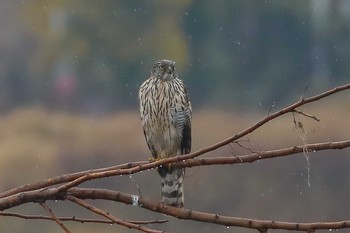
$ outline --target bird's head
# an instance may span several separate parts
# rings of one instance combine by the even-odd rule
[[[178,75],[176,69],[176,65],[174,61],[168,60],[163,59],[156,62],[154,64],[151,72],[152,76],[158,78],[162,80],[168,80],[173,79],[178,77]]]

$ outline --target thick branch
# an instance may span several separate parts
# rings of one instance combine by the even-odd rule
[[[240,163],[249,163],[254,162],[258,160],[273,158],[281,157],[305,152],[314,152],[322,150],[335,149],[342,149],[350,147],[350,140],[345,140],[347,141],[333,142],[319,143],[302,145],[276,150],[258,152],[246,155],[239,156],[223,157],[207,158],[193,159],[189,159],[185,161],[174,164],[171,166],[178,167],[191,167],[207,165],[231,164]]]
[[[217,149],[235,141],[236,140],[245,136],[254,131],[258,128],[270,121],[278,117],[291,112],[295,111],[295,109],[308,103],[314,102],[331,95],[344,90],[350,89],[350,83],[345,85],[336,87],[335,88],[314,96],[309,98],[303,99],[303,98],[291,105],[287,107],[272,114],[268,114],[268,115],[261,119],[253,125],[238,133],[220,142],[216,143],[211,146],[202,149],[192,153],[184,156],[178,160],[193,158]]]
[[[31,202],[44,201],[48,199],[64,199],[64,193],[68,190],[84,181],[89,180],[116,175],[130,174],[133,173],[139,169],[144,169],[144,167],[154,168],[157,166],[150,167],[150,165],[155,163],[151,163],[127,169],[119,169],[110,171],[94,173],[83,176],[65,185],[59,187],[45,188],[23,192],[6,197],[0,199],[0,210],[4,210],[16,206],[26,203]],[[225,164],[246,163],[269,158],[285,156],[298,153],[304,152],[305,150],[310,151],[316,151],[330,149],[342,149],[350,146],[350,140],[345,141],[310,144],[292,147],[284,149],[268,151],[241,156],[201,159],[193,159],[184,161],[172,166],[189,167],[216,164]],[[168,158],[163,160],[169,160]]]
[[[175,217],[181,219],[193,220],[203,222],[207,222],[227,226],[234,226],[260,230],[267,229],[279,229],[301,231],[309,231],[321,229],[335,229],[350,228],[350,220],[334,222],[323,222],[303,223],[285,222],[264,220],[260,220],[227,216],[211,213],[202,212],[168,206],[158,202],[151,201],[145,198],[139,197],[138,202],[139,206],[146,209]],[[133,195],[120,192],[102,189],[73,188],[69,190],[69,194],[80,199],[100,199],[120,202],[131,205],[133,204],[132,199]],[[55,196],[47,196],[47,199],[55,199]],[[35,192],[39,195],[40,191],[30,191]]]
[[[295,112],[295,109],[308,103],[314,102],[338,92],[350,89],[350,84],[345,84],[347,85],[340,86],[309,98],[303,99],[303,98],[291,105],[283,109],[272,114],[269,114],[251,126],[240,132],[224,140],[207,147],[186,155],[178,156],[150,163],[146,162],[147,161],[132,163],[128,163],[111,167],[91,170],[59,176],[53,178],[47,181],[42,181],[16,188],[0,194],[0,198],[7,197],[24,191],[28,191],[42,188],[52,186],[52,185],[75,181],[74,182],[60,187],[61,191],[64,191],[85,181],[95,177],[99,178],[104,176],[97,176],[89,177],[89,174],[93,174],[102,173],[107,176],[111,176],[119,174],[119,169],[128,169],[129,174],[157,167],[158,166],[194,158],[224,146],[235,141],[236,140],[245,136],[270,121],[280,116],[290,112]]]
[[[312,231],[316,229],[337,229],[350,227],[349,221],[322,223],[291,223],[261,220],[257,220],[224,216],[175,208],[155,202],[151,202],[139,197],[139,205],[147,209],[176,217],[182,219],[190,219],[198,221],[209,222],[222,225],[244,227],[256,229],[260,231],[266,229],[280,229],[306,231]],[[192,159],[174,164],[174,166],[188,167],[215,164],[227,164],[251,162],[262,159],[284,156],[291,154],[300,153],[306,151],[315,151],[329,149],[342,149],[350,146],[350,140],[346,141],[310,144],[301,146],[297,146],[278,150],[260,152],[238,157],[236,156],[220,158],[198,159]],[[48,200],[65,199],[67,194],[59,188],[44,188],[37,190],[24,192],[0,199],[0,209],[2,210],[28,202],[34,202]],[[132,204],[132,195],[108,190],[94,189],[84,189],[70,188],[68,192],[77,198],[88,199],[99,199],[112,200],[128,204]],[[128,174],[133,168],[127,169],[119,169],[116,171]],[[112,171],[107,171],[106,173],[110,175]],[[105,177],[98,172],[98,176]],[[91,174],[90,179],[95,174]]]
[[[139,197],[139,206],[146,209],[156,212],[158,212],[182,219],[193,220],[203,222],[208,222],[225,226],[234,226],[260,230],[263,229],[279,229],[301,231],[307,231],[321,229],[335,229],[350,228],[350,220],[335,222],[324,222],[302,223],[286,222],[262,220],[234,217],[202,212],[168,206],[158,202],[155,202]],[[132,195],[114,191],[98,189],[88,189],[74,188],[70,190],[71,195],[83,199],[102,199],[122,202],[126,204],[132,204],[131,197]]]
[[[179,155],[178,157],[165,159],[156,162],[145,164],[130,168],[113,170],[109,171],[93,173],[85,175],[63,185],[58,188],[58,192],[64,192],[70,188],[75,187],[84,182],[95,179],[106,177],[121,175],[132,174],[137,172],[154,168],[158,167],[160,165],[164,165],[173,162],[177,162],[182,161],[182,162],[186,168],[187,164],[185,159],[178,160]],[[247,162],[252,162],[259,159],[262,159],[262,155],[266,158],[285,156],[290,154],[299,153],[305,151],[305,149],[314,151],[328,149],[338,149],[336,148],[342,149],[350,146],[349,141],[344,141],[342,142],[333,143],[331,142],[297,146],[290,148],[280,150],[268,151],[254,154],[249,157],[241,156],[237,156],[231,157],[231,160],[227,158],[229,162],[226,163],[234,163],[241,162],[241,158],[245,158]],[[204,164],[197,163],[197,167]],[[199,160],[200,161],[205,162],[204,158]],[[195,162],[192,164],[196,164]]]
[[[218,164],[229,164],[253,162],[257,160],[284,156],[307,151],[315,151],[329,149],[342,149],[350,146],[350,140],[339,142],[318,143],[287,148],[278,150],[257,152],[253,152],[249,155],[220,158],[194,159],[199,156],[229,144],[253,132],[263,125],[274,119],[287,113],[297,112],[311,118],[317,119],[316,117],[300,112],[297,108],[311,102],[313,102],[343,90],[350,89],[350,84],[347,84],[306,99],[301,99],[293,104],[281,110],[266,116],[253,125],[238,133],[222,141],[210,146],[189,154],[165,159],[151,163],[144,161],[129,163],[105,168],[86,171],[60,176],[44,181],[22,186],[0,194],[0,210],[3,210],[29,202],[37,202],[42,203],[47,200],[64,200],[68,199],[96,213],[109,218],[112,222],[146,232],[159,232],[136,223],[132,223],[127,221],[118,219],[106,212],[88,204],[81,199],[100,199],[111,200],[125,203],[135,205],[134,195],[109,190],[97,189],[81,189],[75,187],[86,181],[111,176],[132,174],[144,170],[155,168],[161,165],[172,163],[176,166],[183,167],[188,167]],[[150,210],[169,215],[182,219],[189,219],[197,221],[206,222],[228,226],[234,226],[255,229],[261,232],[266,232],[270,229],[281,229],[313,232],[319,229],[333,229],[350,228],[350,221],[334,222],[298,223],[248,219],[226,216],[210,213],[201,212],[167,206],[158,202],[153,202],[139,196],[137,205]],[[61,220],[52,213],[50,219],[55,221],[68,232]],[[50,187],[58,184],[63,184],[57,187]],[[0,216],[4,213],[0,212]]]
[[[97,169],[93,169],[79,172],[68,174],[57,176],[45,181],[40,181],[30,184],[28,184],[18,187],[12,189],[4,192],[0,194],[0,198],[6,197],[20,192],[28,191],[42,188],[52,186],[58,184],[69,182],[85,175],[90,173],[103,172],[111,170],[121,169],[134,167],[139,165],[142,164],[148,163],[148,161],[143,161],[141,162],[131,162],[118,165],[104,168]]]

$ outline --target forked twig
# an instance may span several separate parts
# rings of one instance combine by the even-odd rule
[[[304,116],[309,118],[314,119],[314,120],[319,122],[321,120],[315,116],[304,112],[297,109],[296,109],[293,111],[299,114],[304,115]]]
[[[311,222],[307,223],[293,222],[277,221],[253,219],[221,215],[213,213],[209,213],[174,207],[165,205],[161,203],[148,200],[144,198],[140,198],[139,200],[141,208],[147,209],[151,211],[157,212],[176,217],[176,218],[216,224],[226,226],[233,226],[259,230],[280,229],[294,231],[305,231],[321,229],[339,229],[350,228],[350,220],[346,220],[335,222]],[[99,199],[115,201],[121,201],[127,204],[131,204],[130,199],[131,194],[113,191],[112,190],[94,189],[74,188],[70,190],[72,196],[82,199]]]
[[[297,146],[276,150],[264,151],[257,153],[236,157],[238,156],[228,157],[224,157],[193,159],[188,159],[188,160],[175,163],[171,166],[178,167],[189,167],[209,165],[220,164],[250,163],[258,160],[281,157],[303,152],[307,147],[307,150],[314,151],[333,149],[342,149],[350,147],[350,140],[345,140],[347,141],[333,142],[317,143]],[[34,202],[38,200],[49,200],[64,199],[65,192],[61,193],[59,189],[55,188],[45,188],[41,189],[23,192],[6,197],[0,199],[0,210],[4,210],[26,203],[30,202]],[[130,170],[126,169],[119,172],[121,174],[130,174]],[[129,200],[129,202],[132,203],[132,199]],[[71,192],[72,188],[68,191]]]
[[[345,85],[336,87],[322,93],[306,99],[302,97],[296,102],[285,108],[274,113],[269,114],[251,126],[232,136],[226,139],[205,148],[196,151],[186,155],[178,156],[157,161],[150,163],[146,161],[128,163],[111,167],[86,171],[55,177],[46,181],[42,181],[12,189],[0,194],[0,198],[6,197],[20,192],[33,190],[51,186],[56,184],[60,184],[70,182],[69,184],[61,186],[61,191],[64,191],[88,180],[116,175],[120,175],[122,170],[129,170],[128,174],[132,174],[141,171],[154,168],[158,166],[194,158],[215,150],[249,134],[256,130],[258,128],[272,120],[287,113],[292,112],[297,108],[308,103],[314,102],[339,92],[350,89],[350,83]],[[88,175],[94,173],[93,177]]]
[[[248,163],[263,159],[280,157],[297,153],[329,149],[342,149],[350,146],[350,140],[338,142],[332,142],[309,144],[305,141],[303,145],[277,150],[257,152],[251,154],[240,156],[193,159],[199,156],[215,150],[228,144],[232,147],[232,143],[253,132],[270,121],[287,113],[297,113],[315,120],[319,120],[318,118],[297,109],[301,106],[321,99],[336,93],[350,88],[350,83],[305,99],[301,96],[300,100],[289,106],[276,112],[271,112],[272,107],[267,115],[249,127],[232,136],[210,146],[186,155],[178,156],[157,161],[151,163],[144,161],[129,163],[106,168],[92,170],[76,173],[63,175],[44,181],[19,187],[0,194],[0,210],[8,209],[25,203],[59,199],[63,200],[67,199],[91,211],[108,219],[112,222],[126,227],[149,233],[161,233],[162,231],[151,229],[134,222],[119,219],[112,215],[90,204],[81,199],[99,199],[116,201],[128,204],[134,204],[133,199],[134,195],[108,190],[75,188],[79,185],[87,181],[100,178],[121,175],[130,175],[145,170],[172,163],[174,167],[187,167],[220,164]],[[148,210],[173,216],[178,218],[231,226],[243,227],[257,230],[264,233],[271,229],[280,229],[313,232],[318,229],[335,229],[350,228],[350,221],[302,223],[285,222],[240,218],[171,207],[158,202],[153,202],[144,198],[140,197],[137,202],[139,206]],[[59,224],[66,232],[71,232],[62,224],[63,218],[58,218],[45,203],[40,203],[50,214],[52,220]],[[299,130],[304,130],[302,123],[294,118],[294,123]],[[97,222],[101,220],[93,220]]]
[[[250,148],[242,144],[240,141],[236,140],[237,141],[232,142],[238,145],[240,147],[250,152],[251,153],[259,153],[256,151],[254,151]],[[249,142],[249,140],[244,140],[247,141]]]
[[[125,226],[125,227],[134,229],[142,231],[148,233],[165,233],[165,231],[160,231],[148,228],[144,226],[128,222],[122,220],[117,218],[109,213],[105,212],[105,211],[94,206],[72,195],[66,195],[66,199],[70,200],[70,201],[83,207],[99,215],[106,217],[106,218],[111,220],[115,223],[119,225]]]

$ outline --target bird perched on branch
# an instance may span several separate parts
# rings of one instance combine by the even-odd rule
[[[141,120],[144,133],[148,146],[155,160],[186,154],[190,153],[191,147],[191,118],[192,110],[187,90],[183,82],[178,77],[175,62],[168,60],[159,60],[152,66],[151,75],[141,86],[139,90],[140,110]],[[161,201],[166,204],[178,207],[183,207],[184,203],[183,181],[185,169],[172,167],[171,164],[158,167],[157,170],[161,178]]]

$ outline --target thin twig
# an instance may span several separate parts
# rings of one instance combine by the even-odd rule
[[[16,213],[8,212],[4,212],[0,211],[0,216],[9,217],[15,217],[24,219],[29,220],[47,220],[54,221],[53,217],[48,216],[36,215],[27,215]],[[61,221],[67,221],[83,223],[92,223],[111,224],[116,224],[112,220],[94,219],[79,218],[72,216],[74,217],[56,217]],[[167,219],[143,220],[127,220],[123,219],[123,221],[129,222],[131,223],[143,225],[154,224],[159,224],[164,223],[169,221]]]
[[[109,213],[105,212],[105,211],[94,206],[82,200],[71,195],[67,195],[66,198],[72,202],[77,204],[99,215],[106,217],[106,218],[111,220],[117,224],[120,225],[130,228],[142,231],[148,233],[164,233],[164,231],[160,231],[152,229],[146,227],[141,225],[128,222],[122,220],[117,218]]]
[[[252,149],[248,147],[243,145],[243,144],[240,143],[240,141],[235,141],[232,143],[234,143],[241,147],[242,148],[247,150],[251,153],[257,153],[257,152],[252,150]]]
[[[231,143],[227,145],[231,146],[230,147],[232,151],[231,152],[234,157],[238,160],[239,160],[239,157],[234,153],[234,149],[232,145],[232,143]],[[186,161],[187,161],[187,160],[186,159]]]
[[[130,163],[105,168],[86,171],[55,177],[46,181],[42,181],[12,189],[0,194],[0,198],[7,197],[11,195],[20,193],[20,192],[33,190],[51,186],[57,184],[72,182],[60,187],[60,190],[63,192],[70,188],[78,185],[90,179],[93,179],[110,176],[124,174],[125,170],[127,170],[129,175],[140,171],[154,168],[158,166],[194,158],[206,153],[213,151],[234,141],[247,135],[263,125],[276,118],[287,113],[292,112],[297,108],[308,103],[314,102],[339,92],[350,89],[350,83],[342,86],[339,86],[309,98],[304,99],[303,97],[293,104],[277,112],[270,114],[261,119],[253,125],[238,133],[226,139],[207,147],[186,155],[178,156],[150,163],[146,161]],[[94,174],[92,176],[88,174]]]
[[[138,200],[139,206],[153,211],[162,213],[183,219],[191,219],[197,221],[210,222],[227,226],[236,226],[257,229],[280,229],[306,231],[312,229],[333,229],[350,228],[350,221],[310,223],[290,223],[262,220],[258,220],[215,215],[214,214],[198,212],[167,206],[158,202],[153,202],[141,197]],[[8,208],[28,202],[33,202],[37,200],[60,199],[68,198],[64,193],[58,193],[56,188],[50,188],[24,192],[20,194],[16,194],[6,198],[0,199],[0,208]],[[70,188],[69,190],[69,194],[81,199],[99,199],[116,201],[131,205],[133,203],[132,198],[133,195],[123,193],[109,190],[95,189]],[[276,157],[296,153],[302,152],[304,146],[300,146],[280,150],[270,151],[263,153],[241,156],[244,162],[251,162],[256,160]],[[307,145],[308,150],[337,149],[341,149],[346,147],[350,147],[350,140],[347,141],[312,144]],[[194,159],[179,163],[184,163],[184,166],[194,165],[200,159]],[[234,163],[239,162],[235,157],[229,162]],[[207,164],[201,162],[195,165],[199,166],[205,165]],[[212,161],[214,162],[215,157]],[[223,163],[224,161],[219,161]]]
[[[270,107],[267,115],[271,115],[270,114],[272,110],[275,106],[276,102],[275,104],[275,100],[271,105]]]
[[[297,109],[296,109],[293,111],[299,114],[303,115],[309,118],[314,119],[314,120],[319,122],[320,120],[320,119],[313,115],[311,115]]]
[[[320,143],[301,145],[277,150],[265,151],[237,157],[238,156],[220,158],[220,157],[215,158],[201,159],[194,159],[178,162],[173,164],[172,166],[177,167],[189,167],[219,164],[251,163],[255,161],[264,159],[280,157],[289,155],[293,154],[302,153],[306,147],[308,151],[313,151],[315,152],[320,150],[335,149],[342,149],[350,147],[350,140],[345,141]],[[61,190],[57,188],[45,188],[37,190],[29,191],[16,194],[0,199],[0,211],[7,209],[26,203],[30,202],[34,202],[38,200],[51,200],[64,199],[65,192],[61,192]],[[129,174],[138,169],[136,168],[129,168],[131,169],[118,170],[118,174]],[[98,172],[97,174],[90,174],[90,178],[105,177]],[[107,171],[107,175],[110,175],[111,171]],[[130,198],[130,203],[132,203]]]
[[[62,221],[60,221],[49,206],[45,203],[39,203],[49,214],[56,223],[67,233],[71,233],[71,231],[64,225]]]
[[[133,204],[133,195],[123,193],[109,190],[91,189],[79,189],[75,187],[84,182],[89,180],[118,175],[129,175],[143,170],[155,168],[161,165],[172,163],[176,166],[183,167],[200,166],[210,164],[232,164],[237,163],[241,159],[245,162],[252,162],[260,159],[277,157],[313,150],[315,151],[325,149],[341,149],[346,147],[350,147],[350,141],[322,143],[306,145],[299,147],[286,148],[281,150],[269,151],[242,156],[229,158],[219,158],[221,161],[213,159],[193,159],[199,156],[231,143],[253,132],[270,121],[287,113],[294,113],[299,107],[311,102],[317,101],[328,96],[350,88],[350,83],[305,99],[302,96],[299,101],[279,111],[269,114],[251,126],[228,138],[210,146],[186,155],[179,156],[149,163],[145,162],[141,162],[129,163],[112,167],[70,174],[43,181],[13,189],[4,193],[0,194],[0,210],[7,209],[24,203],[48,200],[65,199],[76,197],[77,201],[92,211],[110,219],[116,223],[120,223],[133,224],[119,219],[85,202],[80,199],[100,199],[117,201],[129,204]],[[140,197],[138,200],[140,207],[177,217],[181,219],[190,219],[203,222],[210,222],[227,226],[236,226],[254,229],[261,231],[263,229],[279,229],[303,231],[313,231],[319,229],[333,229],[350,228],[350,221],[332,222],[298,223],[284,222],[239,218],[176,208],[162,204],[158,202],[153,202]],[[134,229],[141,230],[148,232],[161,232],[144,227],[134,223]],[[64,184],[57,187],[49,187],[58,184]],[[52,219],[57,218],[53,213]]]
[[[300,98],[301,101],[304,97],[304,96],[306,93],[308,89],[308,86],[306,86],[303,93]]]

